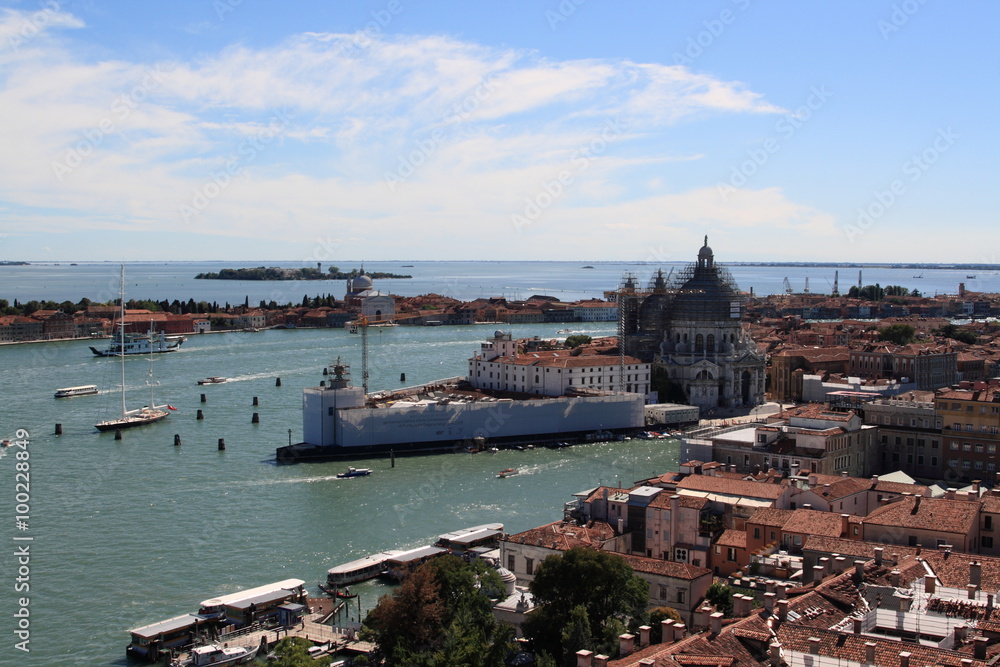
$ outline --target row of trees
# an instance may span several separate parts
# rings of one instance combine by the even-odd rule
[[[881,301],[887,297],[904,297],[909,296],[918,297],[922,296],[918,290],[909,290],[908,288],[896,285],[890,285],[883,288],[878,284],[862,286],[860,290],[856,285],[849,288],[847,295],[850,298],[858,298],[863,300],[876,301]]]
[[[275,267],[264,267],[229,269],[223,269],[218,272],[206,272],[197,274],[194,279],[270,281],[309,280],[335,280],[352,279],[361,274],[359,268],[344,272],[335,266],[330,266],[325,274],[319,268],[305,267],[294,269],[286,269]],[[365,273],[373,279],[407,279],[413,276],[384,272]]]

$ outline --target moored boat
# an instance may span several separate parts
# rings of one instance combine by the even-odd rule
[[[61,398],[88,395],[93,395],[98,393],[97,385],[84,385],[80,386],[56,389],[54,395],[55,398]]]
[[[256,656],[259,647],[248,648],[220,646],[216,644],[211,644],[206,646],[198,647],[192,650],[190,660],[176,663],[177,667],[220,667],[250,663]]]
[[[348,584],[375,578],[382,574],[385,570],[386,561],[403,552],[394,550],[375,554],[343,564],[328,570],[327,579],[327,585],[334,588]]]

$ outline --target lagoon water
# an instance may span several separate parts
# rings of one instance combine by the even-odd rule
[[[28,530],[15,528],[15,450],[6,449],[0,463],[0,665],[124,665],[128,629],[197,610],[200,600],[290,577],[305,579],[313,592],[329,567],[377,551],[426,545],[441,533],[497,520],[513,533],[558,519],[571,494],[602,484],[626,484],[676,466],[677,446],[673,440],[596,443],[561,450],[503,451],[496,454],[447,454],[397,459],[394,469],[386,458],[350,462],[376,470],[369,478],[337,480],[348,462],[277,467],[271,462],[276,447],[301,438],[301,388],[318,385],[325,365],[342,355],[360,384],[360,340],[346,331],[331,329],[192,335],[180,351],[153,359],[157,399],[179,409],[164,422],[124,433],[122,442],[92,427],[117,409],[118,360],[94,358],[85,341],[0,346],[0,437],[14,439],[17,429],[27,430],[31,482]],[[518,299],[540,292],[570,299],[598,297],[631,270],[645,283],[656,265],[586,262],[382,262],[365,264],[372,271],[410,272],[413,280],[377,281],[375,287],[406,296],[434,292],[462,299],[502,295]],[[402,372],[408,385],[466,373],[467,360],[496,326],[398,327],[370,331],[370,389],[399,388]],[[268,300],[300,302],[303,294],[344,294],[342,281],[261,283],[193,280],[195,273],[255,263],[129,263],[127,298],[188,299],[236,303]],[[117,296],[118,266],[110,263],[0,266],[0,299],[109,300]],[[984,271],[971,281],[963,271],[910,269],[864,269],[864,283],[898,284],[926,292],[956,293],[959,281],[976,291],[1000,291],[1000,277]],[[785,275],[799,291],[808,275],[813,291],[828,292],[834,269],[732,266],[731,270],[741,287],[759,294],[780,292]],[[129,408],[146,403],[148,359],[126,359]],[[30,537],[30,593],[17,593],[16,537]],[[31,654],[14,650],[19,597],[29,597]],[[554,337],[563,324],[503,326],[518,336]],[[98,383],[101,395],[54,400],[55,388]],[[375,581],[357,587],[365,611],[387,590]],[[573,327],[591,335],[614,334],[613,322]],[[226,384],[199,387],[195,381],[214,374],[234,378]],[[857,281],[857,269],[841,269],[840,290]],[[500,481],[495,473],[516,466],[523,473]],[[260,412],[260,425],[250,425],[254,411]],[[55,423],[63,424],[63,435],[53,436]],[[218,438],[225,438],[227,450],[217,451]],[[338,262],[344,270],[359,263]]]
[[[271,461],[276,447],[301,438],[301,387],[319,385],[324,365],[343,355],[360,383],[360,339],[344,330],[302,330],[192,335],[180,351],[153,358],[156,398],[179,409],[164,422],[128,431],[120,442],[92,427],[117,405],[118,360],[93,358],[86,340],[0,347],[0,382],[4,388],[0,434],[11,439],[19,428],[29,432],[31,513],[27,532],[14,529],[15,451],[9,448],[0,460],[0,514],[3,518],[0,594],[0,665],[124,665],[128,629],[196,610],[200,600],[290,577],[304,579],[314,593],[329,567],[384,549],[416,547],[433,541],[440,533],[498,520],[512,533],[561,518],[561,506],[577,492],[602,484],[625,484],[675,466],[678,448],[673,440],[586,444],[567,449],[398,457],[394,469],[386,457],[350,462],[376,471],[369,478],[336,479],[348,462],[275,466]],[[461,327],[395,327],[370,332],[371,389],[399,387],[402,372],[408,385],[463,373],[469,357],[496,327],[477,325]],[[30,655],[15,651],[15,536],[30,536]],[[126,359],[129,407],[146,403],[148,358]],[[101,395],[57,400],[51,396],[56,387],[99,383]],[[510,326],[516,336],[554,337],[557,325]],[[381,583],[357,585],[365,611],[387,590]],[[230,376],[233,382],[197,387],[196,380],[212,375]],[[590,335],[611,334],[614,324],[578,326]],[[510,479],[496,479],[497,471],[516,466],[524,472]],[[64,424],[62,436],[52,435],[56,422]],[[260,412],[260,425],[250,425],[253,411]],[[228,449],[218,452],[217,439],[224,438]],[[174,434],[181,435],[182,446],[173,447]]]
[[[497,262],[485,261],[407,262],[364,262],[366,270],[413,276],[409,279],[376,281],[375,288],[403,296],[436,293],[462,300],[496,296],[524,299],[534,294],[548,294],[566,301],[602,297],[604,291],[617,288],[625,272],[632,272],[644,286],[659,267],[667,273],[682,268],[688,262]],[[189,300],[239,304],[246,299],[255,306],[260,300],[300,303],[304,295],[329,294],[341,299],[345,292],[345,281],[238,281],[194,280],[198,273],[253,266],[316,267],[316,262],[144,262],[126,264],[127,298],[160,300]],[[1000,271],[971,271],[949,268],[922,269],[777,266],[726,265],[742,289],[758,295],[782,293],[786,276],[795,292],[804,291],[808,279],[810,292],[830,294],[837,270],[841,294],[857,283],[860,270],[863,284],[899,285],[928,295],[957,293],[960,282],[970,291],[1000,292]],[[0,267],[0,299],[23,302],[34,300],[77,301],[85,297],[101,303],[116,299],[119,287],[119,265],[112,262],[70,264],[66,263]],[[357,261],[342,261],[335,264],[345,271],[362,265]]]

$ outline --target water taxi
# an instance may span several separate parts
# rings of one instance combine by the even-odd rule
[[[343,473],[339,473],[335,476],[338,478],[349,478],[367,476],[372,473],[372,469],[349,467],[347,471]]]
[[[96,385],[84,385],[82,386],[70,387],[58,389],[55,389],[54,398],[60,398],[99,394]]]
[[[497,478],[504,478],[518,474],[518,470],[514,468],[507,468],[497,473]]]
[[[218,384],[227,382],[229,378],[218,376],[213,376],[204,379],[198,380],[197,383],[199,385],[214,384]]]

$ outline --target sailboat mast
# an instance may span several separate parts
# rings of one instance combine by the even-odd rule
[[[124,264],[121,265],[120,286],[120,314],[119,318],[120,344],[119,354],[120,358],[121,380],[121,396],[122,418],[124,419],[127,413],[125,393],[125,325],[124,321],[125,313],[124,293],[125,288],[124,275]]]

